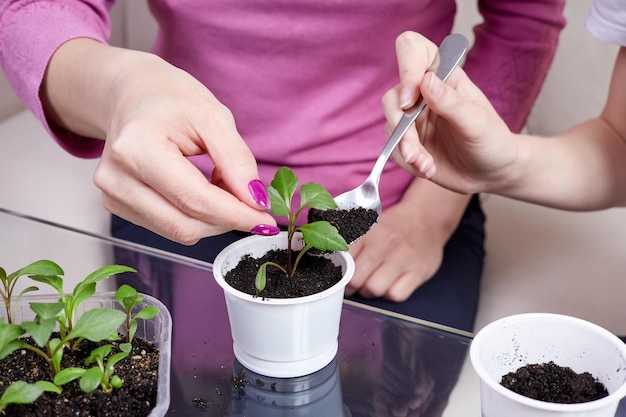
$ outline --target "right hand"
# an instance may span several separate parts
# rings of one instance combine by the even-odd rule
[[[401,82],[383,96],[383,109],[387,118],[387,132],[399,121],[403,110],[416,103],[419,91],[428,104],[425,118],[419,118],[414,129],[408,130],[399,145],[399,152],[394,153],[394,160],[414,175],[430,179],[434,182],[451,190],[467,194],[485,191],[496,188],[511,175],[509,168],[519,159],[519,150],[515,143],[516,139],[485,96],[460,68],[455,69],[446,83],[442,83],[433,72],[424,72],[430,65],[434,55],[431,50],[437,47],[426,38],[413,32],[406,32],[397,39],[397,51]],[[405,91],[414,91],[411,101],[407,102]]]
[[[91,124],[104,131],[106,141],[100,161],[94,174],[94,182],[102,190],[102,201],[105,208],[115,214],[165,237],[183,244],[193,244],[203,237],[220,234],[232,230],[251,231],[258,224],[277,232],[275,219],[268,213],[269,203],[264,185],[259,181],[256,162],[251,152],[237,131],[232,114],[206,87],[188,73],[151,54],[114,48],[81,38],[82,43],[90,42],[89,47],[100,48],[100,53],[93,55],[104,60],[109,56],[102,71],[108,87],[102,94],[100,106],[107,114]],[[188,157],[209,156],[215,165],[210,183]],[[115,63],[111,63],[110,56],[117,53]]]

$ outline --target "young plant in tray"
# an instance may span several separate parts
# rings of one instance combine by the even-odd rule
[[[299,181],[291,169],[282,166],[277,171],[268,190],[271,202],[271,210],[275,216],[286,216],[288,220],[287,227],[287,260],[286,265],[280,265],[274,262],[267,262],[261,265],[256,276],[255,285],[258,291],[265,289],[268,267],[275,267],[284,272],[287,277],[293,277],[300,261],[306,252],[313,248],[323,251],[348,251],[348,244],[335,227],[326,221],[318,221],[297,226],[297,220],[305,208],[314,208],[320,210],[333,209],[337,208],[333,198],[321,184],[314,182],[305,183],[300,188],[299,194],[300,200],[299,205],[294,208],[294,201]],[[305,245],[299,252],[295,260],[291,260],[293,256],[292,243],[295,232],[301,232]]]
[[[28,265],[14,272],[9,274],[0,266],[0,294],[5,306],[8,324],[13,322],[12,300],[14,299],[13,292],[18,281],[21,277],[30,275],[45,276],[55,276],[62,275],[63,271],[56,263],[46,260],[39,260]],[[19,300],[23,294],[39,290],[37,286],[29,286],[21,291],[15,300]]]
[[[35,319],[16,324],[12,322],[0,323],[0,361],[19,349],[31,351],[44,359],[49,365],[53,381],[39,381],[32,383],[21,381],[12,382],[0,398],[0,412],[10,404],[25,404],[34,402],[44,391],[62,393],[61,386],[78,378],[81,390],[87,394],[100,386],[105,393],[122,386],[122,381],[114,372],[115,364],[128,356],[131,350],[138,319],[151,319],[159,313],[156,307],[147,307],[132,315],[132,311],[144,298],[133,288],[125,284],[118,289],[115,297],[124,311],[104,307],[88,309],[79,317],[79,307],[95,293],[96,283],[119,273],[136,271],[132,268],[120,265],[107,265],[93,272],[75,286],[71,294],[66,294],[63,289],[63,270],[52,261],[42,260],[29,265],[8,276],[1,267],[0,274],[4,288],[3,298],[6,306],[10,306],[12,294],[16,279],[27,274],[32,280],[49,285],[59,293],[59,301],[45,303],[33,302],[29,304]],[[65,349],[76,350],[85,339],[95,343],[109,341],[92,350],[85,361],[85,368],[73,367],[60,369]],[[117,331],[123,324],[126,330],[125,340],[118,342],[120,338]],[[20,293],[35,291],[38,287],[29,287]],[[11,309],[7,307],[7,317],[11,317]],[[116,345],[118,353],[110,354]],[[56,328],[59,337],[53,337]],[[25,336],[29,336],[32,342],[26,341]]]

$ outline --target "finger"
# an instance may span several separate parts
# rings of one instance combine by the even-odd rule
[[[206,148],[215,166],[213,174],[218,175],[220,180],[230,192],[243,202],[253,207],[264,210],[269,208],[269,197],[265,185],[260,181],[256,161],[251,151],[238,133],[233,119],[229,111],[223,108],[224,115],[219,118],[220,123],[213,123],[208,131],[199,131],[200,136],[206,141]]]
[[[354,286],[359,295],[365,298],[375,298],[382,297],[387,291],[396,276],[386,263],[386,258],[380,253],[388,253],[384,248],[367,245],[355,256],[355,262],[356,266],[355,273],[356,280]]]
[[[195,244],[202,237],[218,235],[227,232],[229,228],[212,224],[195,219],[187,215],[161,196],[147,187],[139,185],[138,186],[125,188],[131,190],[132,200],[115,198],[108,194],[103,194],[102,203],[106,210],[135,224],[150,230],[170,240],[186,245]],[[150,207],[149,211],[143,208]]]
[[[396,163],[413,175],[426,178],[430,178],[435,174],[436,170],[433,157],[422,145],[416,128],[412,125],[404,135],[399,144],[396,150],[392,153],[392,157]],[[391,135],[403,113],[401,109],[397,106],[399,90],[399,85],[385,93],[382,99],[382,105],[387,121],[385,128],[387,138]]]
[[[407,31],[397,37],[395,46],[398,63],[400,80],[400,85],[399,106],[405,110],[415,104],[419,95],[419,88],[424,74],[427,70],[438,58],[438,49],[436,45],[423,36],[415,32]]]
[[[199,235],[205,236],[218,234],[228,230],[250,231],[259,224],[276,225],[275,219],[266,212],[257,210],[241,202],[230,193],[212,185],[208,181],[187,159],[181,156],[173,157],[167,152],[160,156],[162,164],[151,163],[149,155],[135,166],[139,173],[127,172],[119,166],[109,164],[108,158],[101,160],[94,174],[94,182],[104,192],[103,203],[107,209],[129,220],[145,226],[149,223],[150,229],[173,240],[184,243]],[[193,227],[198,227],[194,234],[187,231]],[[162,169],[163,165],[169,169]]]

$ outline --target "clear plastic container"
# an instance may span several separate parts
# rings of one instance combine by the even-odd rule
[[[145,294],[140,294],[145,298],[136,308],[140,309],[147,306],[156,306],[159,310],[159,314],[150,320],[139,320],[135,337],[154,342],[160,351],[158,375],[158,381],[157,402],[148,417],[163,417],[168,412],[170,401],[170,380],[172,321],[170,313],[166,306],[157,299]],[[13,301],[13,319],[16,324],[26,320],[31,320],[35,317],[28,303],[35,302],[43,303],[58,301],[58,295],[26,295],[17,302]],[[122,310],[115,298],[115,291],[96,293],[79,307],[79,316],[86,310],[103,307]],[[6,313],[2,307],[2,317],[6,320]],[[122,334],[123,329],[119,329]]]

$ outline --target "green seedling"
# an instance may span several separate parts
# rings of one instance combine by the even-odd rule
[[[78,378],[81,390],[86,393],[90,393],[100,386],[103,391],[110,392],[114,389],[119,389],[123,384],[122,380],[118,376],[114,374],[114,366],[121,360],[125,358],[130,354],[132,347],[130,343],[123,343],[119,345],[120,352],[114,354],[107,358],[111,351],[113,346],[109,344],[103,345],[93,350],[90,355],[85,361],[85,365],[89,366],[95,363],[96,365],[87,369],[74,367],[66,368],[60,371],[54,378],[54,384],[59,385],[63,385]]]
[[[13,323],[13,316],[12,303],[14,295],[14,291],[19,278],[25,276],[44,276],[57,277],[65,272],[54,262],[47,260],[39,260],[28,265],[8,275],[4,269],[0,266],[0,295],[2,298],[5,306],[8,323]],[[24,294],[38,290],[39,288],[35,286],[29,286],[21,291],[15,300],[18,301]]]
[[[126,318],[126,314],[117,310],[106,308],[96,308],[88,310],[77,320],[78,307],[95,293],[96,283],[117,273],[135,271],[129,267],[117,265],[109,265],[96,270],[75,286],[71,296],[63,293],[63,279],[57,275],[48,274],[44,275],[38,274],[29,275],[30,279],[50,285],[59,292],[60,298],[58,302],[50,303],[30,303],[30,308],[36,314],[33,321],[24,321],[20,324],[6,323],[0,323],[0,361],[17,349],[30,350],[45,359],[50,366],[52,374],[56,375],[60,370],[63,350],[66,346],[74,348],[85,339],[94,342],[118,339],[117,331]],[[58,322],[60,338],[50,338]],[[26,334],[30,335],[35,344],[28,343],[21,337]]]
[[[0,361],[17,349],[25,349],[33,352],[44,358],[50,366],[53,376],[60,372],[63,349],[72,342],[76,345],[77,341],[86,339],[96,343],[103,340],[118,339],[117,330],[123,323],[126,315],[120,311],[107,308],[96,308],[87,311],[82,315],[71,331],[61,338],[50,338],[55,325],[56,318],[51,320],[49,316],[41,316],[37,314],[35,320],[23,322],[19,325],[15,324],[0,324]],[[56,308],[61,311],[63,306],[56,303],[41,304],[37,307],[51,312]],[[30,335],[35,341],[34,345],[26,342],[21,337],[26,334]]]
[[[288,220],[287,227],[287,262],[285,266],[272,262],[268,262],[260,266],[256,276],[255,285],[258,291],[265,289],[267,269],[268,266],[276,267],[284,272],[287,277],[292,277],[295,273],[299,262],[307,251],[313,248],[323,251],[348,251],[348,244],[333,225],[326,221],[318,221],[297,226],[297,220],[305,208],[314,208],[319,210],[336,209],[336,205],[333,198],[321,184],[314,182],[305,183],[300,188],[299,193],[300,201],[298,207],[294,209],[293,207],[299,180],[294,174],[292,170],[286,167],[281,167],[277,171],[268,189],[271,202],[271,210],[275,216],[286,216]],[[292,261],[292,245],[293,237],[296,232],[301,232],[304,242],[304,247],[300,250],[296,259]]]
[[[97,282],[102,281],[116,274],[127,272],[137,272],[132,268],[120,265],[109,265],[100,268],[90,274],[75,286],[71,294],[65,294],[63,287],[63,282],[62,278],[55,276],[33,275],[31,279],[51,286],[58,292],[60,297],[59,301],[63,306],[63,311],[58,317],[60,329],[61,337],[65,339],[67,335],[71,334],[77,323],[77,314],[79,306],[88,299],[95,293]],[[74,348],[83,338],[69,338],[68,342],[70,348]]]
[[[126,338],[126,343],[131,343],[134,337],[138,325],[137,320],[140,319],[147,320],[153,318],[159,313],[159,309],[154,306],[146,306],[134,315],[132,315],[133,309],[139,305],[144,299],[133,287],[124,284],[117,289],[115,296],[117,301],[124,309],[126,316],[125,322]]]
[[[10,322],[0,322],[0,361],[18,349],[31,351],[44,358],[51,368],[54,383],[47,381],[38,381],[34,384],[18,381],[9,386],[0,398],[0,413],[10,404],[21,404],[32,403],[44,392],[62,393],[60,386],[74,379],[79,379],[79,385],[84,392],[91,392],[99,386],[105,391],[109,392],[122,386],[122,380],[114,373],[115,365],[130,354],[132,347],[130,343],[120,343],[120,352],[109,356],[113,345],[105,344],[93,350],[85,362],[87,369],[73,368],[61,369],[63,353],[66,347],[75,348],[85,339],[96,343],[106,340],[119,340],[118,329],[124,324],[127,329],[127,334],[134,336],[138,319],[146,319],[154,317],[158,312],[157,307],[143,308],[133,316],[132,311],[144,298],[131,287],[124,284],[116,296],[125,311],[105,307],[86,309],[82,315],[78,317],[79,307],[95,293],[96,283],[117,274],[125,272],[137,272],[132,268],[119,265],[111,265],[103,267],[93,272],[75,286],[71,294],[65,294],[63,290],[62,269],[52,262],[43,260],[36,262],[9,275],[0,268],[0,276],[4,290],[3,297],[6,307],[11,302],[16,279],[26,275],[32,280],[52,286],[60,295],[58,302],[29,304],[35,319],[17,324]],[[58,324],[60,337],[51,337]],[[24,336],[30,336],[34,343],[27,342]],[[37,287],[29,287],[31,291],[36,291]],[[7,307],[8,318],[10,311]]]
[[[0,413],[3,413],[6,407],[11,404],[29,404],[35,402],[45,391],[60,394],[61,390],[58,386],[48,381],[38,381],[32,384],[30,384],[24,381],[16,381],[7,388],[0,398]]]

